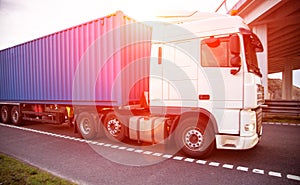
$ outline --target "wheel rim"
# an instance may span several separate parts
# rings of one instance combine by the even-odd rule
[[[110,120],[109,120],[107,124],[107,130],[111,135],[115,137],[118,136],[118,135],[121,131],[121,125],[120,121],[115,118]]]
[[[6,122],[5,121],[8,119],[8,110],[6,108],[2,108],[1,113],[2,121]]]
[[[89,132],[91,131],[90,125],[90,123],[89,119],[84,119],[81,121],[80,128],[82,133],[86,135],[90,133]]]
[[[199,130],[195,128],[191,128],[189,129],[185,132],[183,140],[184,140],[184,145],[190,149],[191,150],[195,151],[199,150],[203,142],[203,136],[200,130]]]
[[[17,123],[19,118],[19,112],[16,110],[14,110],[12,114],[12,121],[15,123]]]

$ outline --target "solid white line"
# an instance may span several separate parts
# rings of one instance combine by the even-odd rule
[[[299,176],[288,174],[287,177],[289,179],[300,181],[300,176]]]
[[[282,177],[281,173],[277,172],[270,171],[269,170],[268,175],[276,177]]]

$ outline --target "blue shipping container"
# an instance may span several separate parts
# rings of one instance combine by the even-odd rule
[[[148,91],[149,85],[149,68],[151,44],[151,28],[143,24],[138,23],[126,16],[121,11],[114,14],[107,16],[49,35],[0,51],[0,101],[29,102],[37,102],[63,104],[72,102],[75,103],[87,104],[96,102],[99,105],[124,105],[132,101],[138,100],[144,91]]]

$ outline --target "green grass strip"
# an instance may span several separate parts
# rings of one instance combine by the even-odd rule
[[[0,154],[0,184],[3,185],[17,185],[21,184],[28,185],[38,185],[42,184],[51,185],[73,185],[75,184],[68,181],[55,176],[49,173],[27,164],[19,161],[15,159],[2,154]]]

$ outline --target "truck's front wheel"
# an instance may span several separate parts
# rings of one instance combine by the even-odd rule
[[[206,124],[201,124],[201,121],[198,125],[193,118],[187,118],[180,123],[176,129],[175,136],[175,141],[177,146],[187,155],[191,157],[198,158],[203,158],[207,157],[211,154],[215,147],[215,143],[214,145],[215,140],[214,131],[212,126],[210,123]]]
[[[87,112],[84,112],[79,114],[76,122],[77,122],[77,128],[79,131],[82,137],[86,139],[94,139],[96,137],[97,133],[96,126],[96,122],[92,115]]]

